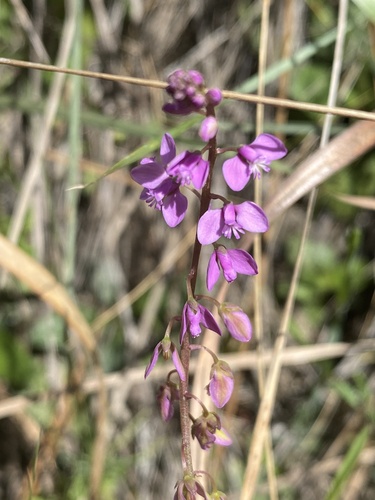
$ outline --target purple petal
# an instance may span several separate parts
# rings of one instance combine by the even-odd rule
[[[207,269],[206,284],[207,288],[209,291],[213,288],[217,281],[220,275],[220,269],[217,260],[216,250],[215,250],[210,257]]]
[[[212,314],[208,309],[201,305],[199,305],[199,309],[201,314],[201,323],[207,328],[213,331],[219,335],[221,336],[221,331],[217,323]]]
[[[243,162],[241,158],[237,155],[233,158],[229,159],[224,162],[222,170],[224,178],[228,186],[234,191],[240,191],[245,187],[248,182],[250,178],[250,174],[249,169],[247,164]]]
[[[159,355],[161,351],[161,342],[159,342],[154,349],[153,354],[148,365],[147,366],[145,370],[144,378],[148,378],[147,377],[150,373],[154,367],[158,359]]]
[[[165,135],[164,133],[161,143],[160,152],[160,156],[162,161],[164,165],[167,165],[176,155],[176,150],[175,143],[172,136],[170,134],[166,133]]]
[[[184,218],[187,210],[188,202],[187,198],[183,195],[182,195],[177,188],[174,192],[166,196],[163,201],[162,212],[165,221],[170,227],[174,227],[178,225]]]
[[[228,432],[222,427],[220,428],[222,429],[217,429],[215,433],[215,444],[217,444],[223,446],[229,446],[232,444],[232,440]]]
[[[230,283],[234,281],[237,277],[237,273],[233,266],[231,256],[230,258],[229,249],[228,252],[225,248],[221,247],[220,247],[217,252],[217,256],[221,266],[225,280]]]
[[[230,398],[232,394],[234,386],[234,378],[229,366],[222,369],[220,365],[212,371],[214,372],[209,384],[208,389],[209,394],[212,400],[217,408],[221,408],[226,405]]]
[[[287,150],[285,146],[281,140],[274,136],[270,134],[265,133],[259,135],[250,145],[253,150],[257,152],[258,156],[263,156],[268,162],[282,158],[287,154]]]
[[[212,243],[216,241],[221,237],[223,228],[223,220],[222,209],[212,209],[205,212],[198,222],[197,235],[198,240],[202,245],[206,245]]]
[[[262,233],[267,231],[269,227],[268,220],[265,214],[261,208],[257,205],[255,203],[246,201],[241,204],[235,206],[236,210],[237,217],[237,221],[245,230],[256,233]]]
[[[180,341],[180,344],[182,344],[184,336],[185,336],[187,329],[187,320],[186,315],[187,307],[188,307],[186,302],[183,308],[181,319]]]
[[[175,367],[182,381],[186,381],[186,374],[179,355],[178,351],[174,345],[172,344],[171,350],[172,354],[172,360]]]
[[[253,275],[258,274],[258,270],[257,265],[253,257],[249,253],[244,250],[240,249],[231,249],[227,250],[228,255],[229,254],[232,264],[234,270],[238,273],[248,275]]]
[[[193,184],[196,189],[201,189],[204,185],[206,182],[208,176],[209,170],[209,162],[207,161],[202,158],[201,157],[197,164],[192,171],[191,175]]]
[[[132,169],[130,173],[133,180],[144,187],[150,189],[154,189],[160,185],[164,180],[168,179],[168,176],[164,169],[161,165],[154,161],[150,161]]]
[[[241,342],[247,342],[251,339],[252,333],[252,326],[250,320],[246,314],[241,310],[234,305],[232,310],[227,310],[222,314],[222,318],[231,336],[235,339]]]

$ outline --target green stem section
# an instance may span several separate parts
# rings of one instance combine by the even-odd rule
[[[183,340],[181,347],[181,361],[184,367],[185,373],[187,374],[186,381],[180,381],[180,421],[182,437],[182,455],[184,474],[193,475],[194,469],[193,469],[191,448],[190,435],[189,401],[185,396],[188,392],[189,386],[189,379],[190,345],[189,332],[187,332]],[[211,186],[213,171],[217,154],[216,136],[208,143],[209,149],[208,155],[209,167],[209,172],[206,184],[202,189],[200,205],[199,219],[208,210],[211,198]],[[190,287],[194,295],[196,283],[200,256],[202,246],[197,237],[196,233],[191,266],[188,276],[188,290]],[[207,107],[207,116],[215,116],[213,107]]]

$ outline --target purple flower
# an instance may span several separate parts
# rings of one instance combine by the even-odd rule
[[[221,427],[221,422],[219,416],[213,412],[204,411],[200,417],[194,420],[191,429],[192,437],[197,439],[202,449],[205,450],[209,449],[214,444],[218,444],[224,446],[228,446],[232,444],[232,440],[226,430]]]
[[[247,342],[251,339],[252,333],[252,326],[250,320],[240,307],[233,304],[227,303],[222,303],[219,308],[219,314],[232,337],[241,342]]]
[[[218,123],[215,117],[213,116],[207,116],[202,122],[200,127],[199,134],[200,138],[205,142],[207,142],[211,139],[216,136],[218,129]]]
[[[180,338],[180,342],[181,344],[187,331],[194,337],[198,337],[201,332],[201,325],[221,335],[221,331],[211,312],[206,308],[198,303],[194,300],[190,300],[185,303],[182,314]]]
[[[223,236],[227,238],[231,238],[232,234],[239,240],[240,234],[249,231],[257,233],[261,233],[268,230],[268,220],[264,212],[259,206],[252,202],[247,201],[237,205],[230,203],[226,204],[220,209],[212,209],[205,212],[198,222],[197,238],[202,245],[213,243]]]
[[[212,365],[210,375],[210,381],[207,387],[208,394],[211,396],[212,400],[216,407],[221,408],[228,402],[230,398],[233,391],[234,383],[234,377],[232,371],[230,367],[224,360],[219,360]]]
[[[206,182],[209,171],[209,162],[203,159],[201,155],[196,153],[192,153],[188,151],[184,151],[173,159],[166,168],[166,173],[173,177],[178,184],[183,186],[192,183],[196,189],[201,189]]]
[[[235,191],[241,191],[246,185],[253,174],[254,178],[260,178],[262,168],[267,173],[270,169],[269,165],[272,161],[282,158],[287,154],[287,150],[282,142],[276,137],[270,134],[260,134],[251,144],[240,147],[236,156],[223,162],[223,176],[228,186]]]
[[[169,134],[165,134],[161,142],[160,155],[161,163],[157,162],[154,158],[146,158],[141,161],[139,166],[135,167],[131,172],[131,176],[136,182],[144,187],[140,199],[146,202],[149,206],[162,212],[162,214],[167,224],[171,227],[175,227],[183,220],[187,210],[188,202],[186,197],[180,193],[179,188],[180,184],[170,177],[166,171],[166,166],[175,158],[176,152],[175,144],[173,138]]]
[[[186,381],[186,376],[185,371],[179,356],[178,351],[174,343],[170,341],[169,337],[165,336],[162,341],[159,342],[154,349],[153,354],[150,361],[145,370],[145,379],[150,374],[156,363],[161,352],[163,356],[167,360],[171,358],[181,380]]]
[[[215,434],[217,430],[221,428],[221,424],[219,416],[215,413],[205,411],[201,416],[194,420],[192,426],[191,431],[192,437],[197,439],[202,449],[206,450],[210,448],[214,444],[216,440]]]
[[[257,264],[251,255],[243,249],[227,249],[221,245],[214,249],[208,264],[206,280],[207,289],[212,290],[220,275],[220,269],[222,270],[225,279],[229,284],[237,278],[237,274],[254,275],[258,273]]]

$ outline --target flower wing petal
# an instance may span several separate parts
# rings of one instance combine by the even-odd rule
[[[172,344],[171,350],[172,354],[172,360],[175,367],[182,381],[186,381],[186,376],[185,371],[180,358],[178,351],[174,345]]]
[[[269,227],[268,221],[267,217],[263,211],[259,206],[252,202],[247,201],[235,206],[237,215],[237,221],[245,230],[256,233],[262,233],[267,231]]]
[[[219,335],[221,336],[221,332],[220,328],[217,323],[212,314],[208,309],[201,305],[198,305],[201,315],[201,323],[207,328],[213,331]]]
[[[221,209],[213,209],[209,210],[203,214],[198,223],[197,233],[197,237],[199,241],[202,245],[206,245],[212,243],[216,241],[221,237],[223,228],[223,218]]]
[[[162,212],[165,221],[170,227],[174,227],[178,225],[184,218],[187,210],[188,202],[187,198],[183,195],[182,195],[177,188],[175,191],[165,197],[163,201]]]
[[[154,367],[158,359],[159,355],[161,351],[161,342],[159,342],[154,349],[153,354],[148,365],[147,366],[145,370],[144,378],[148,378],[147,377],[150,373]]]
[[[251,148],[258,153],[258,156],[264,156],[268,162],[282,158],[287,154],[287,150],[285,146],[281,140],[271,134],[263,133],[256,137],[256,139],[250,144]]]
[[[160,185],[164,181],[169,178],[164,168],[161,165],[154,161],[151,161],[140,165],[136,167],[131,170],[130,174],[133,180],[144,187],[150,189],[154,189]]]
[[[166,133],[167,134],[164,134],[161,142],[160,153],[160,157],[164,165],[166,165],[175,157],[176,153],[176,148],[175,143],[173,138],[170,134]]]
[[[241,158],[238,155],[233,158],[227,160],[223,163],[222,172],[225,180],[228,186],[234,191],[240,191],[245,187],[248,182],[250,178],[250,174],[249,169],[247,164],[243,162]]]
[[[248,275],[253,275],[258,274],[258,270],[257,265],[253,257],[249,253],[244,250],[240,249],[229,249],[227,251],[230,257],[232,264],[234,270],[238,273]]]
[[[220,274],[220,268],[217,261],[216,255],[216,251],[214,251],[210,257],[207,269],[206,284],[208,290],[211,291],[214,286],[219,278]]]

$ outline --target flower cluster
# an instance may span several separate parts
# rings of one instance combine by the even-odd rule
[[[145,371],[145,378],[149,375],[161,353],[164,359],[171,359],[175,367],[157,393],[163,420],[168,421],[174,416],[174,402],[183,405],[193,398],[202,406],[202,414],[196,418],[181,411],[181,425],[184,430],[190,425],[191,434],[205,451],[215,444],[226,446],[231,445],[231,438],[222,425],[218,414],[207,409],[199,399],[188,391],[188,364],[185,360],[197,349],[204,349],[211,355],[213,362],[206,390],[215,406],[221,409],[229,400],[233,391],[234,377],[229,365],[204,346],[196,342],[204,327],[221,336],[222,330],[211,311],[199,301],[206,300],[217,307],[218,315],[232,337],[241,342],[248,342],[252,335],[252,327],[249,317],[239,306],[226,302],[220,303],[210,296],[195,294],[195,281],[201,248],[209,245],[214,248],[208,262],[206,278],[206,289],[211,292],[221,275],[230,284],[241,274],[250,276],[258,274],[258,267],[253,257],[246,250],[227,247],[231,241],[238,241],[245,232],[264,233],[269,227],[267,216],[261,208],[250,200],[236,204],[219,194],[211,193],[211,181],[217,156],[225,152],[233,152],[234,156],[224,161],[222,168],[222,175],[228,187],[234,191],[241,191],[252,178],[259,178],[262,171],[269,172],[271,162],[283,158],[288,151],[278,138],[266,133],[258,135],[252,143],[235,148],[217,148],[216,139],[219,128],[214,109],[222,100],[221,91],[214,88],[206,89],[202,75],[196,71],[177,70],[168,77],[167,92],[172,101],[164,105],[163,111],[178,115],[186,115],[195,112],[205,115],[199,129],[199,137],[207,144],[199,151],[183,151],[177,154],[174,140],[168,132],[162,137],[159,158],[144,158],[131,172],[131,178],[143,188],[140,198],[153,208],[161,212],[168,226],[175,227],[183,221],[188,208],[188,201],[182,190],[189,189],[197,196],[201,204],[201,216],[197,222],[196,241],[193,251],[192,265],[187,278],[187,298],[180,315],[172,318],[162,340],[158,342]],[[199,495],[204,498],[225,498],[224,494],[215,489],[210,495],[206,493],[186,458],[191,452],[185,439],[183,443],[182,457],[184,477],[176,486],[175,499],[195,498]],[[175,321],[180,323],[179,346],[172,342],[170,338]],[[179,381],[173,382],[171,378],[177,376]]]

